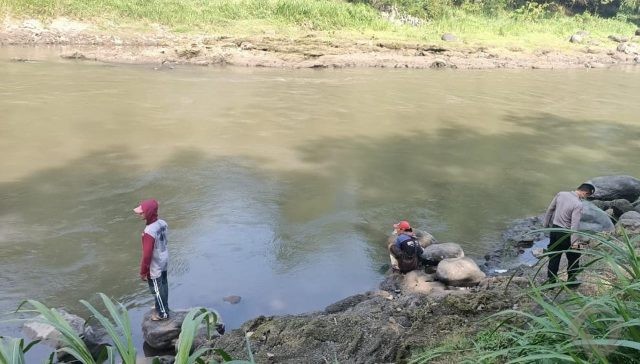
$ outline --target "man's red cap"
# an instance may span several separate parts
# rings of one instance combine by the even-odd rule
[[[408,221],[401,221],[396,224],[392,225],[394,226],[394,228],[401,230],[407,230],[411,229],[411,227]]]

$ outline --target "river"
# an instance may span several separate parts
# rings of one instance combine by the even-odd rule
[[[257,315],[288,314],[317,310],[348,295],[375,288],[389,259],[384,242],[394,223],[404,218],[441,240],[461,243],[467,255],[479,259],[498,243],[501,230],[513,219],[541,213],[557,191],[570,189],[593,176],[612,174],[640,175],[637,153],[640,142],[640,69],[452,71],[356,69],[310,70],[178,66],[174,69],[57,60],[49,51],[26,48],[0,48],[0,275],[0,312],[12,311],[26,297],[88,316],[77,300],[97,301],[96,292],[102,292],[123,302],[131,311],[137,343],[141,347],[140,316],[151,304],[151,295],[138,277],[142,221],[131,211],[140,200],[153,197],[160,201],[160,216],[170,224],[170,305],[175,309],[201,305],[219,310],[230,329]],[[0,332],[12,336],[20,335],[15,323],[0,323]],[[229,295],[240,295],[241,302],[233,306],[222,299]],[[36,62],[12,62],[11,57],[30,57]]]

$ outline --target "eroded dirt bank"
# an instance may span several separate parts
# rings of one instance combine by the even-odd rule
[[[265,34],[249,37],[239,37],[220,35],[187,35],[171,33],[159,27],[144,33],[120,30],[107,32],[92,25],[61,18],[46,24],[34,19],[21,21],[5,20],[0,28],[0,46],[52,47],[62,58],[118,63],[151,64],[167,67],[177,64],[210,65],[230,65],[255,67],[302,68],[332,68],[355,67],[488,69],[506,68],[515,69],[578,68],[602,68],[614,65],[640,64],[639,47],[634,42],[622,47],[613,41],[606,44],[594,43],[577,45],[570,50],[539,49],[531,51],[513,47],[509,49],[473,46],[460,42],[429,44],[381,41],[376,39],[360,40],[326,39],[323,34],[311,32],[295,38],[272,34]],[[18,58],[14,61],[28,61]]]

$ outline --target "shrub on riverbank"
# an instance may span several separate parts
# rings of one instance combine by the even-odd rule
[[[515,362],[592,363],[640,363],[640,254],[638,250],[639,236],[631,238],[625,233],[620,237],[587,234],[596,246],[582,252],[586,262],[582,276],[584,282],[597,288],[587,295],[570,288],[563,282],[532,287],[528,295],[535,305],[534,313],[515,309],[503,311],[493,316],[492,320],[501,319],[501,323],[493,329],[480,332],[475,338],[430,349],[414,358],[414,363],[426,363],[437,357],[456,357],[460,362],[475,363]]]
[[[39,314],[37,321],[51,326],[59,332],[60,347],[49,357],[48,363],[52,363],[56,354],[70,356],[76,361],[83,364],[115,363],[117,358],[124,364],[134,364],[138,361],[134,345],[129,317],[127,310],[122,304],[115,302],[100,292],[100,297],[109,315],[105,315],[85,300],[81,300],[82,304],[90,311],[106,332],[113,346],[103,346],[97,355],[91,351],[83,339],[59,311],[48,307],[39,301],[27,300],[18,308],[17,313]],[[182,323],[180,332],[175,360],[175,364],[188,364],[204,362],[202,357],[216,354],[222,357],[225,362],[232,360],[224,351],[212,348],[199,348],[192,353],[193,343],[201,327],[206,326],[207,337],[211,338],[212,329],[218,321],[218,313],[202,308],[193,308],[186,316]],[[22,364],[26,362],[25,353],[40,341],[33,341],[25,347],[23,339],[7,338],[0,336],[0,364]],[[252,361],[233,361],[238,364],[252,364]],[[215,359],[209,358],[209,363],[218,363]],[[160,363],[157,359],[153,363]]]
[[[33,17],[48,20],[62,16],[94,23],[101,29],[108,31],[124,26],[128,29],[150,28],[154,23],[164,26],[175,32],[190,32],[244,36],[278,34],[293,37],[303,36],[309,32],[323,32],[330,38],[352,39],[357,38],[417,41],[438,41],[444,32],[454,33],[466,43],[527,47],[552,46],[568,47],[568,37],[580,29],[590,31],[592,39],[608,42],[607,36],[613,34],[632,35],[636,28],[626,17],[605,19],[587,14],[566,17],[561,6],[519,2],[515,7],[505,7],[503,0],[464,1],[444,0],[382,0],[378,1],[302,0],[129,0],[0,0],[0,14],[18,18]],[[390,8],[384,4],[398,4],[397,12],[413,14],[424,19],[421,26],[399,25],[384,19],[378,11]]]

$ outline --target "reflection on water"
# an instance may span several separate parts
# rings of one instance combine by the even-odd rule
[[[45,62],[35,63],[7,63],[11,50],[0,51],[0,236],[0,311],[11,310],[27,296],[83,312],[77,301],[101,291],[128,304],[136,326],[152,300],[138,274],[141,223],[130,210],[143,198],[156,197],[161,203],[161,216],[170,224],[170,304],[175,308],[202,305],[219,309],[231,329],[255,315],[293,313],[320,309],[339,298],[375,287],[380,279],[379,267],[388,259],[383,242],[394,221],[405,218],[432,232],[439,240],[460,242],[469,256],[480,257],[498,240],[499,232],[510,220],[541,212],[557,190],[572,188],[591,176],[616,173],[640,175],[635,158],[640,132],[640,72],[636,69],[601,70],[466,72],[351,70],[328,71],[197,68],[157,71],[149,67]],[[229,305],[221,300],[228,295],[243,296],[240,305]]]

